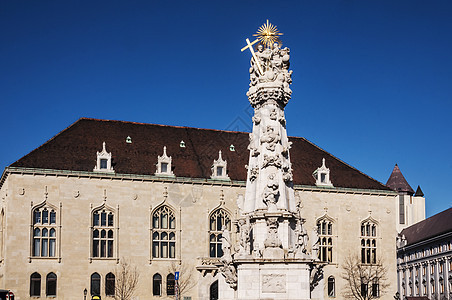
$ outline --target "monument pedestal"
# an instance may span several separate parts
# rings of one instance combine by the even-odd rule
[[[296,260],[274,260],[257,259],[249,260],[237,261],[238,284],[237,287],[237,299],[244,300],[271,299],[287,299],[306,300],[310,299],[310,269],[309,265],[306,261]]]

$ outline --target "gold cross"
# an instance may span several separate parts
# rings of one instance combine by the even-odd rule
[[[260,74],[263,75],[264,73],[260,64],[256,56],[253,47],[251,46],[259,41],[258,39],[257,39],[251,43],[250,42],[248,38],[246,39],[247,45],[241,49],[241,53],[242,52],[248,48],[249,48],[252,54],[254,60],[258,67]]]

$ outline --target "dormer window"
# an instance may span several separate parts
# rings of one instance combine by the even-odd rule
[[[323,158],[322,161],[322,166],[318,168],[313,172],[313,176],[316,180],[316,185],[319,186],[324,186],[333,187],[333,185],[330,179],[330,172],[329,168],[326,167],[325,162],[325,158]]]
[[[172,158],[168,156],[167,155],[166,150],[166,146],[164,146],[163,150],[163,154],[162,156],[158,156],[158,161],[156,166],[157,168],[155,175],[157,175],[162,176],[160,175],[167,176],[174,176],[173,171],[172,173],[171,166]]]
[[[222,159],[222,153],[223,152],[219,151],[219,157],[216,161],[215,159],[212,166],[212,173],[211,178],[214,179],[225,180],[229,180],[229,176],[227,174],[227,163],[226,161]]]
[[[97,152],[97,161],[96,165],[93,170],[95,172],[114,172],[112,165],[112,154],[106,151],[106,144],[107,143],[103,142],[103,148],[101,152]]]

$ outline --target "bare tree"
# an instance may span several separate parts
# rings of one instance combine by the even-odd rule
[[[387,281],[387,269],[381,259],[377,259],[375,263],[369,264],[364,264],[357,255],[349,255],[346,259],[342,267],[343,269],[342,278],[347,282],[342,295],[347,299],[368,300],[378,298],[385,293],[389,285]]]
[[[115,284],[114,289],[115,295],[115,299],[120,300],[130,300],[132,297],[137,287],[139,279],[139,273],[136,266],[131,265],[127,260],[121,259],[119,266],[115,269]]]
[[[184,262],[183,261],[180,265],[174,262],[172,262],[169,268],[169,273],[174,274],[176,273],[174,272],[179,272],[179,278],[178,282],[179,292],[181,296],[184,292],[187,292],[193,288],[196,284],[193,267]]]

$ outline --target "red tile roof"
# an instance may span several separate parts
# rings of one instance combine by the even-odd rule
[[[401,235],[405,235],[407,241],[407,245],[413,244],[422,241],[448,232],[452,232],[452,208],[450,208],[437,214],[413,225],[402,230]]]
[[[386,184],[390,188],[399,192],[406,193],[410,195],[414,195],[414,191],[408,183],[401,172],[397,164],[396,164]]]
[[[11,167],[19,167],[82,171],[92,171],[96,163],[96,152],[102,150],[102,142],[106,141],[106,150],[112,154],[115,173],[128,174],[151,175],[156,171],[157,156],[163,154],[163,147],[167,146],[167,154],[172,157],[173,172],[177,177],[210,178],[212,161],[218,158],[218,151],[221,150],[223,159],[227,161],[227,171],[231,180],[246,180],[246,166],[249,158],[248,143],[248,133],[150,124],[82,118],[33,151],[12,164]],[[297,137],[289,137],[293,144],[290,153],[293,170],[294,184],[315,186],[315,180],[311,173],[322,165],[322,158],[326,158],[326,164],[330,171],[331,181],[335,187],[380,190],[390,190],[388,187],[364,174],[345,163],[303,138]],[[185,142],[186,148],[179,147],[181,140]],[[128,136],[132,138],[132,143],[125,143]],[[236,151],[230,151],[230,145],[234,145]]]

